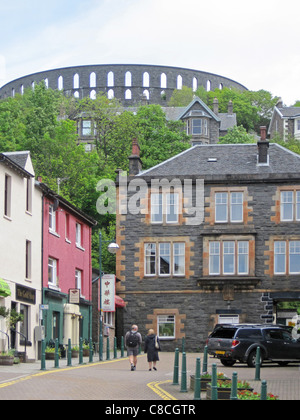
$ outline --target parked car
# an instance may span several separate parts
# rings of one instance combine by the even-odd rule
[[[255,367],[256,361],[256,352],[258,346],[261,350],[261,363],[265,360],[277,362],[282,366],[286,365],[290,362],[300,361],[300,340],[293,339],[290,329],[286,327],[278,325],[258,325],[254,324],[222,325],[218,324],[210,335],[207,341],[208,351],[210,355],[218,356],[224,366],[232,366],[238,361],[242,363],[247,363],[249,367]]]

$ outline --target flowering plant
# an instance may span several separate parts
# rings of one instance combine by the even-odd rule
[[[261,395],[256,392],[246,391],[239,391],[238,395],[238,399],[241,400],[261,400]],[[269,393],[267,396],[267,400],[271,400],[274,401],[279,399],[278,396],[272,395],[274,394]]]

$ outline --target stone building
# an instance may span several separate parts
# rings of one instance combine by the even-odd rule
[[[276,322],[276,307],[278,302],[300,299],[300,156],[276,144],[269,144],[266,140],[266,127],[258,144],[232,145],[197,145],[159,165],[143,172],[137,142],[133,144],[129,176],[119,173],[118,184],[117,241],[120,247],[117,259],[118,292],[127,304],[123,314],[123,327],[125,332],[132,323],[138,323],[141,332],[145,334],[148,328],[153,328],[161,338],[163,350],[172,350],[180,345],[182,338],[186,339],[186,350],[202,350],[207,337],[217,323],[269,323]]]
[[[300,140],[300,107],[284,107],[283,103],[281,99],[274,108],[271,120],[268,131],[270,138],[273,139],[278,134],[284,141],[288,141],[289,138],[294,138]]]

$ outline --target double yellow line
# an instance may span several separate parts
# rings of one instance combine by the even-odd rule
[[[161,388],[160,385],[173,382],[170,380],[166,380],[168,381],[155,381],[148,384],[147,385],[148,387],[160,397],[164,400],[178,400],[166,391]]]

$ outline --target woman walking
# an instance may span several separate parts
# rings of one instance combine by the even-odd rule
[[[147,336],[145,340],[145,347],[144,352],[147,353],[147,358],[149,365],[149,371],[151,371],[152,369],[152,364],[153,366],[153,370],[155,370],[156,371],[157,370],[156,366],[156,362],[159,361],[159,356],[157,352],[161,350],[160,346],[160,342],[158,336],[156,335],[155,334],[153,329],[150,329]]]

